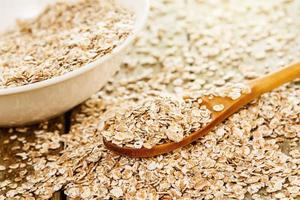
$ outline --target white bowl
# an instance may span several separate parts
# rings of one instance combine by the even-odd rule
[[[132,34],[119,46],[114,49],[112,53],[104,56],[97,60],[67,74],[39,82],[28,85],[4,89],[0,89],[0,126],[14,126],[32,123],[51,118],[63,113],[84,101],[97,91],[102,88],[109,78],[118,70],[127,48],[136,36],[137,33],[145,23],[149,10],[149,0],[118,0],[118,3],[134,12],[136,17],[135,26]],[[1,15],[0,22],[0,31],[5,29],[14,24],[16,18],[29,18],[35,16],[49,3],[53,3],[53,0],[0,0],[0,11]]]

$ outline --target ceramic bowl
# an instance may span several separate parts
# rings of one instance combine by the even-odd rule
[[[57,77],[27,85],[11,88],[0,89],[0,126],[2,127],[29,124],[54,117],[63,113],[84,101],[104,86],[106,83],[119,68],[126,51],[135,37],[146,21],[149,10],[149,0],[119,0],[118,3],[131,10],[135,13],[135,24],[133,32],[124,42],[113,50],[113,52],[102,57],[93,62],[73,71]],[[53,0],[1,0],[0,13],[1,13],[0,24],[0,32],[13,25],[16,19],[20,19],[33,17],[39,13],[46,5],[53,2]]]

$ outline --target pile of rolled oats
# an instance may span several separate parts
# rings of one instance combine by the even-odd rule
[[[21,21],[18,21],[16,27],[0,35],[0,89],[3,88],[19,86],[37,82],[61,75],[74,70],[103,56],[110,53],[113,49],[124,41],[132,31],[134,20],[134,16],[130,11],[126,10],[113,1],[97,0],[78,0],[70,2],[60,1],[47,7],[40,15],[33,19]]]
[[[107,119],[103,119],[100,123],[99,131],[107,141],[109,141],[120,146],[124,146],[134,148],[151,148],[156,145],[168,142],[180,142],[185,137],[194,131],[199,129],[211,121],[211,111],[207,109],[205,105],[202,105],[201,98],[193,99],[185,99],[178,97],[166,96],[157,96],[155,97],[150,97],[140,104],[128,107],[123,109],[119,109],[113,113]]]
[[[63,189],[66,195],[71,199],[78,197],[84,199],[209,199],[267,199],[295,200],[300,198],[300,124],[300,84],[299,80],[283,86],[250,103],[217,127],[209,134],[192,144],[168,154],[146,159],[134,159],[118,155],[106,149],[102,141],[102,135],[97,132],[97,127],[106,110],[125,104],[141,102],[148,97],[146,91],[167,91],[176,95],[189,94],[202,90],[216,92],[219,87],[229,83],[239,83],[252,79],[299,60],[300,56],[300,0],[270,0],[266,1],[214,0],[153,0],[151,13],[148,25],[137,40],[122,69],[106,87],[93,96],[79,107],[73,117],[73,122],[69,134],[54,137],[49,134],[37,134],[37,138],[32,145],[37,144],[35,149],[25,151],[29,156],[23,163],[29,163],[35,171],[26,177],[28,181],[1,195],[1,191],[6,191],[13,183],[1,182],[0,198],[19,196],[28,197],[34,195],[47,199],[56,191]],[[64,148],[54,159],[43,154],[55,140],[60,142]]]

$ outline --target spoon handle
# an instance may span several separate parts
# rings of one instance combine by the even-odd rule
[[[276,88],[297,78],[300,78],[300,63],[297,63],[283,68],[279,70],[252,81],[250,83],[252,90],[256,95],[260,95],[264,93],[268,92]]]

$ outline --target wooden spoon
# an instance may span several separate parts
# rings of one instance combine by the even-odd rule
[[[241,97],[236,100],[233,100],[227,97],[213,97],[212,99],[208,97],[202,97],[203,102],[212,113],[212,121],[202,128],[192,133],[185,137],[182,141],[178,142],[169,142],[164,144],[160,144],[153,147],[151,149],[143,148],[138,149],[126,147],[121,147],[108,141],[103,139],[105,146],[109,149],[119,154],[128,156],[133,157],[150,157],[170,152],[176,149],[187,145],[195,141],[201,137],[207,134],[215,127],[241,108],[264,93],[268,92],[281,85],[289,82],[297,78],[300,78],[300,63],[297,63],[290,66],[286,67],[257,79],[250,81],[249,85],[251,89],[251,92],[247,94],[242,94]],[[219,112],[213,111],[213,106],[219,104],[224,105],[224,109]]]

